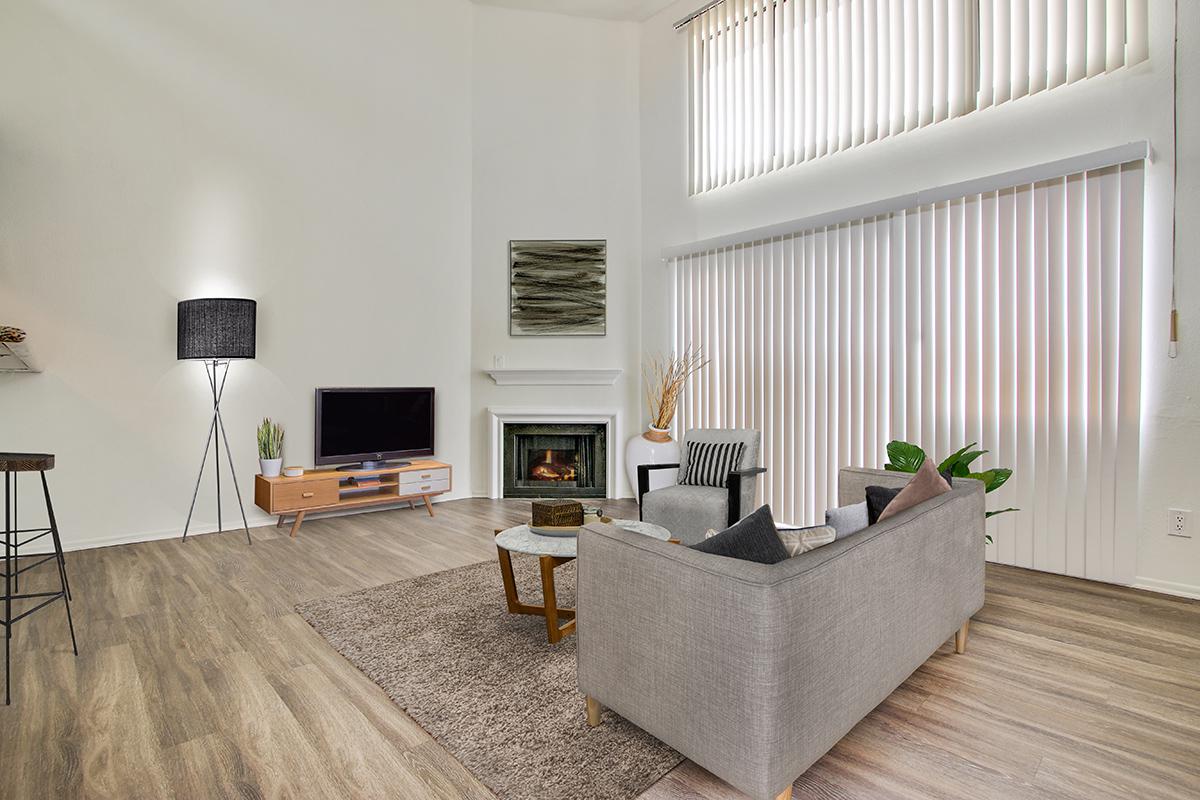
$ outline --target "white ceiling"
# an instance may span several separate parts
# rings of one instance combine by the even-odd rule
[[[647,19],[673,3],[675,0],[471,0],[477,4],[525,10],[549,12],[575,16],[614,20],[628,20],[641,21]],[[697,5],[703,5],[703,0],[697,0]]]

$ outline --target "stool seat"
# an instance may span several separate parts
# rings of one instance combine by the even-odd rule
[[[55,456],[53,454],[0,452],[0,472],[38,472],[54,469]]]

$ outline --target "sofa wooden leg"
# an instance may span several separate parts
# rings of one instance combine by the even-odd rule
[[[955,634],[955,653],[960,654],[964,653],[966,648],[969,630],[970,620],[967,620]]]
[[[790,786],[778,795],[777,794],[776,800],[791,800],[793,793],[793,788],[794,787]]]
[[[602,709],[600,704],[590,696],[586,696],[586,712],[588,725],[595,728],[601,724],[601,713]]]

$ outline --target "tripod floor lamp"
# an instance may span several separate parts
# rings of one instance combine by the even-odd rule
[[[225,298],[202,298],[178,302],[177,343],[177,358],[181,360],[196,360],[204,363],[212,394],[213,408],[203,456],[183,534],[186,538],[210,449],[214,449],[214,470],[216,486],[218,530],[222,530],[221,507],[220,444],[224,440],[227,459],[248,544],[251,540],[220,406],[231,360],[255,358],[256,324],[256,300]]]

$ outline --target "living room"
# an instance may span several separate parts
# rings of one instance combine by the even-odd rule
[[[1200,497],[1191,471],[1200,436],[1194,307],[1197,192],[1197,7],[1139,0],[377,0],[278,4],[31,0],[0,7],[0,457],[5,475],[6,701],[0,712],[4,797],[912,797],[1200,797]]]

